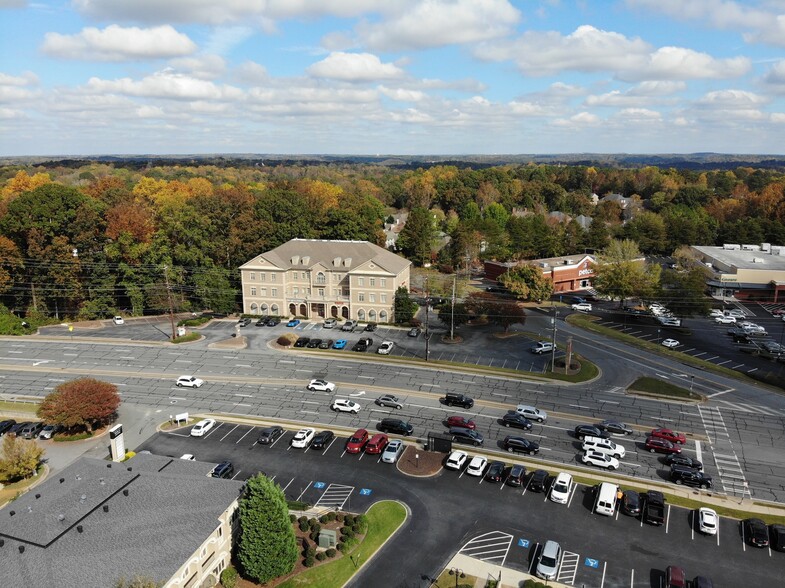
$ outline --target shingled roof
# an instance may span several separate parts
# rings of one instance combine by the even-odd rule
[[[129,579],[139,574],[160,581],[167,581],[219,525],[219,517],[240,494],[244,483],[206,477],[213,465],[151,455],[139,455],[122,464],[83,457],[0,510],[0,586],[70,586],[106,588],[122,577]]]

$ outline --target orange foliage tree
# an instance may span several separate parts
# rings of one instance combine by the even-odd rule
[[[95,429],[110,422],[116,417],[116,413],[121,401],[116,385],[88,377],[84,377],[58,385],[52,393],[45,397],[38,409],[37,413],[40,418],[52,424],[59,424],[70,431]]]

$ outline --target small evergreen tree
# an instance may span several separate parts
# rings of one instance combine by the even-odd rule
[[[396,323],[406,323],[414,317],[418,307],[416,303],[412,301],[406,288],[402,286],[397,289],[395,294],[394,317]]]
[[[263,583],[291,572],[295,565],[298,555],[298,548],[295,534],[290,521],[285,495],[281,489],[275,482],[260,474],[246,481],[246,488],[239,504],[239,515],[240,531],[237,549],[237,558],[242,567],[245,576],[258,583]]]

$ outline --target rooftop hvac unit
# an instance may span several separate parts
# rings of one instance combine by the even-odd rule
[[[759,251],[760,249],[760,245],[744,244],[742,246],[742,250],[747,251]]]
[[[540,267],[545,268],[549,267],[549,264],[546,262],[540,262]]]
[[[570,259],[565,259],[564,262],[565,265],[569,265],[574,264],[574,260]]]
[[[752,263],[759,264],[765,263],[763,258],[755,257],[752,259]]]
[[[738,244],[723,244],[723,249],[728,250],[740,250],[741,246]]]
[[[769,252],[771,248],[771,244],[769,243],[761,243],[760,248],[761,246],[761,251],[768,252]]]

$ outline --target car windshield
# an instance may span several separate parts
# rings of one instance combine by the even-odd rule
[[[362,439],[363,438],[358,436],[354,436],[349,440],[352,442],[360,442]]]
[[[569,488],[567,484],[563,482],[557,482],[554,487],[554,490],[558,492],[566,492]]]
[[[554,567],[556,566],[556,562],[555,558],[543,555],[541,558],[541,564],[544,566],[550,567]]]

